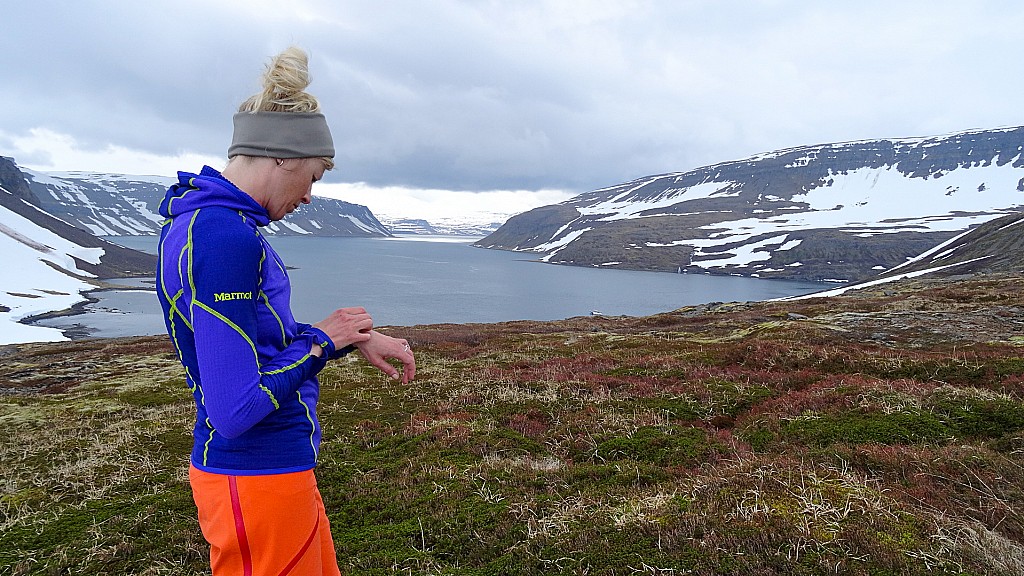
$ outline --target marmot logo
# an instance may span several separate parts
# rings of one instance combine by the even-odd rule
[[[253,300],[252,292],[223,292],[214,294],[214,301],[218,302],[230,300],[237,300],[242,299],[249,300]]]

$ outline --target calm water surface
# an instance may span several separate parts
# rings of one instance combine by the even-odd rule
[[[377,325],[409,325],[435,323],[495,322],[513,320],[550,320],[592,314],[641,316],[713,301],[754,301],[809,293],[828,288],[828,284],[722,276],[642,272],[549,265],[528,260],[534,255],[476,248],[465,242],[413,239],[278,237],[269,240],[291,269],[293,314],[301,321],[315,323],[337,307],[363,306],[372,314]],[[108,337],[165,333],[162,317],[154,291],[104,291],[92,293],[100,302],[88,305],[86,314],[47,320],[39,324],[84,332],[91,336]],[[125,246],[156,253],[157,237],[118,237],[109,239]],[[154,286],[151,279],[124,281],[128,285]]]

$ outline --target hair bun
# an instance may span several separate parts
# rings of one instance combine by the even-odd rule
[[[262,91],[246,100],[239,108],[239,112],[318,112],[320,108],[318,100],[313,96],[305,91],[311,82],[308,65],[308,54],[298,47],[292,46],[273,57],[268,64],[262,78]]]

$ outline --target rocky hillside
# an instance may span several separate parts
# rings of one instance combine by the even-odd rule
[[[939,137],[865,141],[798,147],[678,173],[656,175],[583,194],[560,204],[542,207],[516,216],[476,245],[481,247],[534,252],[543,262],[679,272],[736,274],[769,278],[852,281],[869,277],[896,266],[977,225],[1024,207],[1024,127],[966,132]]]
[[[980,273],[1020,273],[1024,271],[1024,213],[1016,213],[992,220],[945,242],[897,267],[885,272],[882,277],[925,271],[934,276],[947,276]]]
[[[962,279],[980,275],[984,277],[989,275],[1015,277],[1024,273],[1024,225],[1024,213],[1015,213],[988,222],[957,236],[906,262],[869,279],[843,286],[806,295],[781,298],[782,301],[794,301],[851,294],[856,291],[884,289],[886,285],[899,281],[917,278],[941,279],[948,278]]]

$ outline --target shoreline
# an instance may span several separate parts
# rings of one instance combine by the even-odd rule
[[[67,328],[44,326],[37,322],[60,318],[70,318],[87,314],[90,312],[87,308],[100,302],[100,298],[96,297],[95,293],[119,291],[155,292],[155,276],[134,276],[122,278],[107,278],[94,280],[98,285],[94,288],[79,292],[79,295],[84,299],[67,308],[37,313],[18,320],[17,323],[32,327],[51,328],[58,330],[69,340],[76,341],[95,337],[91,335],[98,329],[89,327],[82,324],[76,324]],[[109,281],[133,279],[143,282],[153,282],[153,287],[114,284]]]

